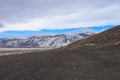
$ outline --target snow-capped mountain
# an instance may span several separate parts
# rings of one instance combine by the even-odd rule
[[[57,48],[63,46],[65,46],[72,43],[76,41],[90,36],[94,34],[95,33],[84,33],[80,32],[82,33],[71,34],[73,35],[68,34],[64,34],[50,35],[40,35],[32,36],[25,38],[17,38],[19,37],[15,38],[0,38],[0,47],[3,48],[19,48],[17,47],[22,48],[39,48],[37,47],[44,48]]]

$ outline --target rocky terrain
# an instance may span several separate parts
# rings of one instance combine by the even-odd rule
[[[1,56],[0,59],[0,80],[120,80],[120,44],[119,46],[120,38],[120,26],[118,26],[106,31],[101,33],[82,40],[80,40],[69,45],[68,46],[52,50],[40,52],[32,52],[28,54],[15,55],[5,56]],[[104,45],[106,46],[101,46]]]

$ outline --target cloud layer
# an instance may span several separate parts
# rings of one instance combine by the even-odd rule
[[[0,32],[9,31],[21,31],[25,30],[36,31],[43,29],[56,29],[73,28],[88,27],[102,25],[116,25],[120,23],[120,5],[119,7],[120,1],[118,0],[98,0],[100,1],[92,0],[52,0],[12,0],[1,0],[0,3],[0,12],[1,10],[0,17],[0,23],[5,25],[3,26],[5,27],[0,27]]]

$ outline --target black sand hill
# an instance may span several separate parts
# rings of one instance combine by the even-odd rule
[[[120,48],[119,44],[120,40],[120,26],[118,26],[114,28],[104,32],[85,39],[83,40],[78,41],[70,45],[60,49],[51,50],[49,51],[37,52],[26,54],[17,55],[3,56],[0,57],[0,80],[120,80]]]

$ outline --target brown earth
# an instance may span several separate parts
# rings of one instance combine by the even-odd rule
[[[94,49],[99,48],[103,48],[109,46],[107,47],[114,46],[120,46],[120,26],[117,26],[113,28],[103,32],[96,35],[94,35],[88,38],[81,40],[78,41],[74,43],[69,45],[69,46],[64,47],[62,48],[69,49],[73,49],[88,48],[93,48]]]

